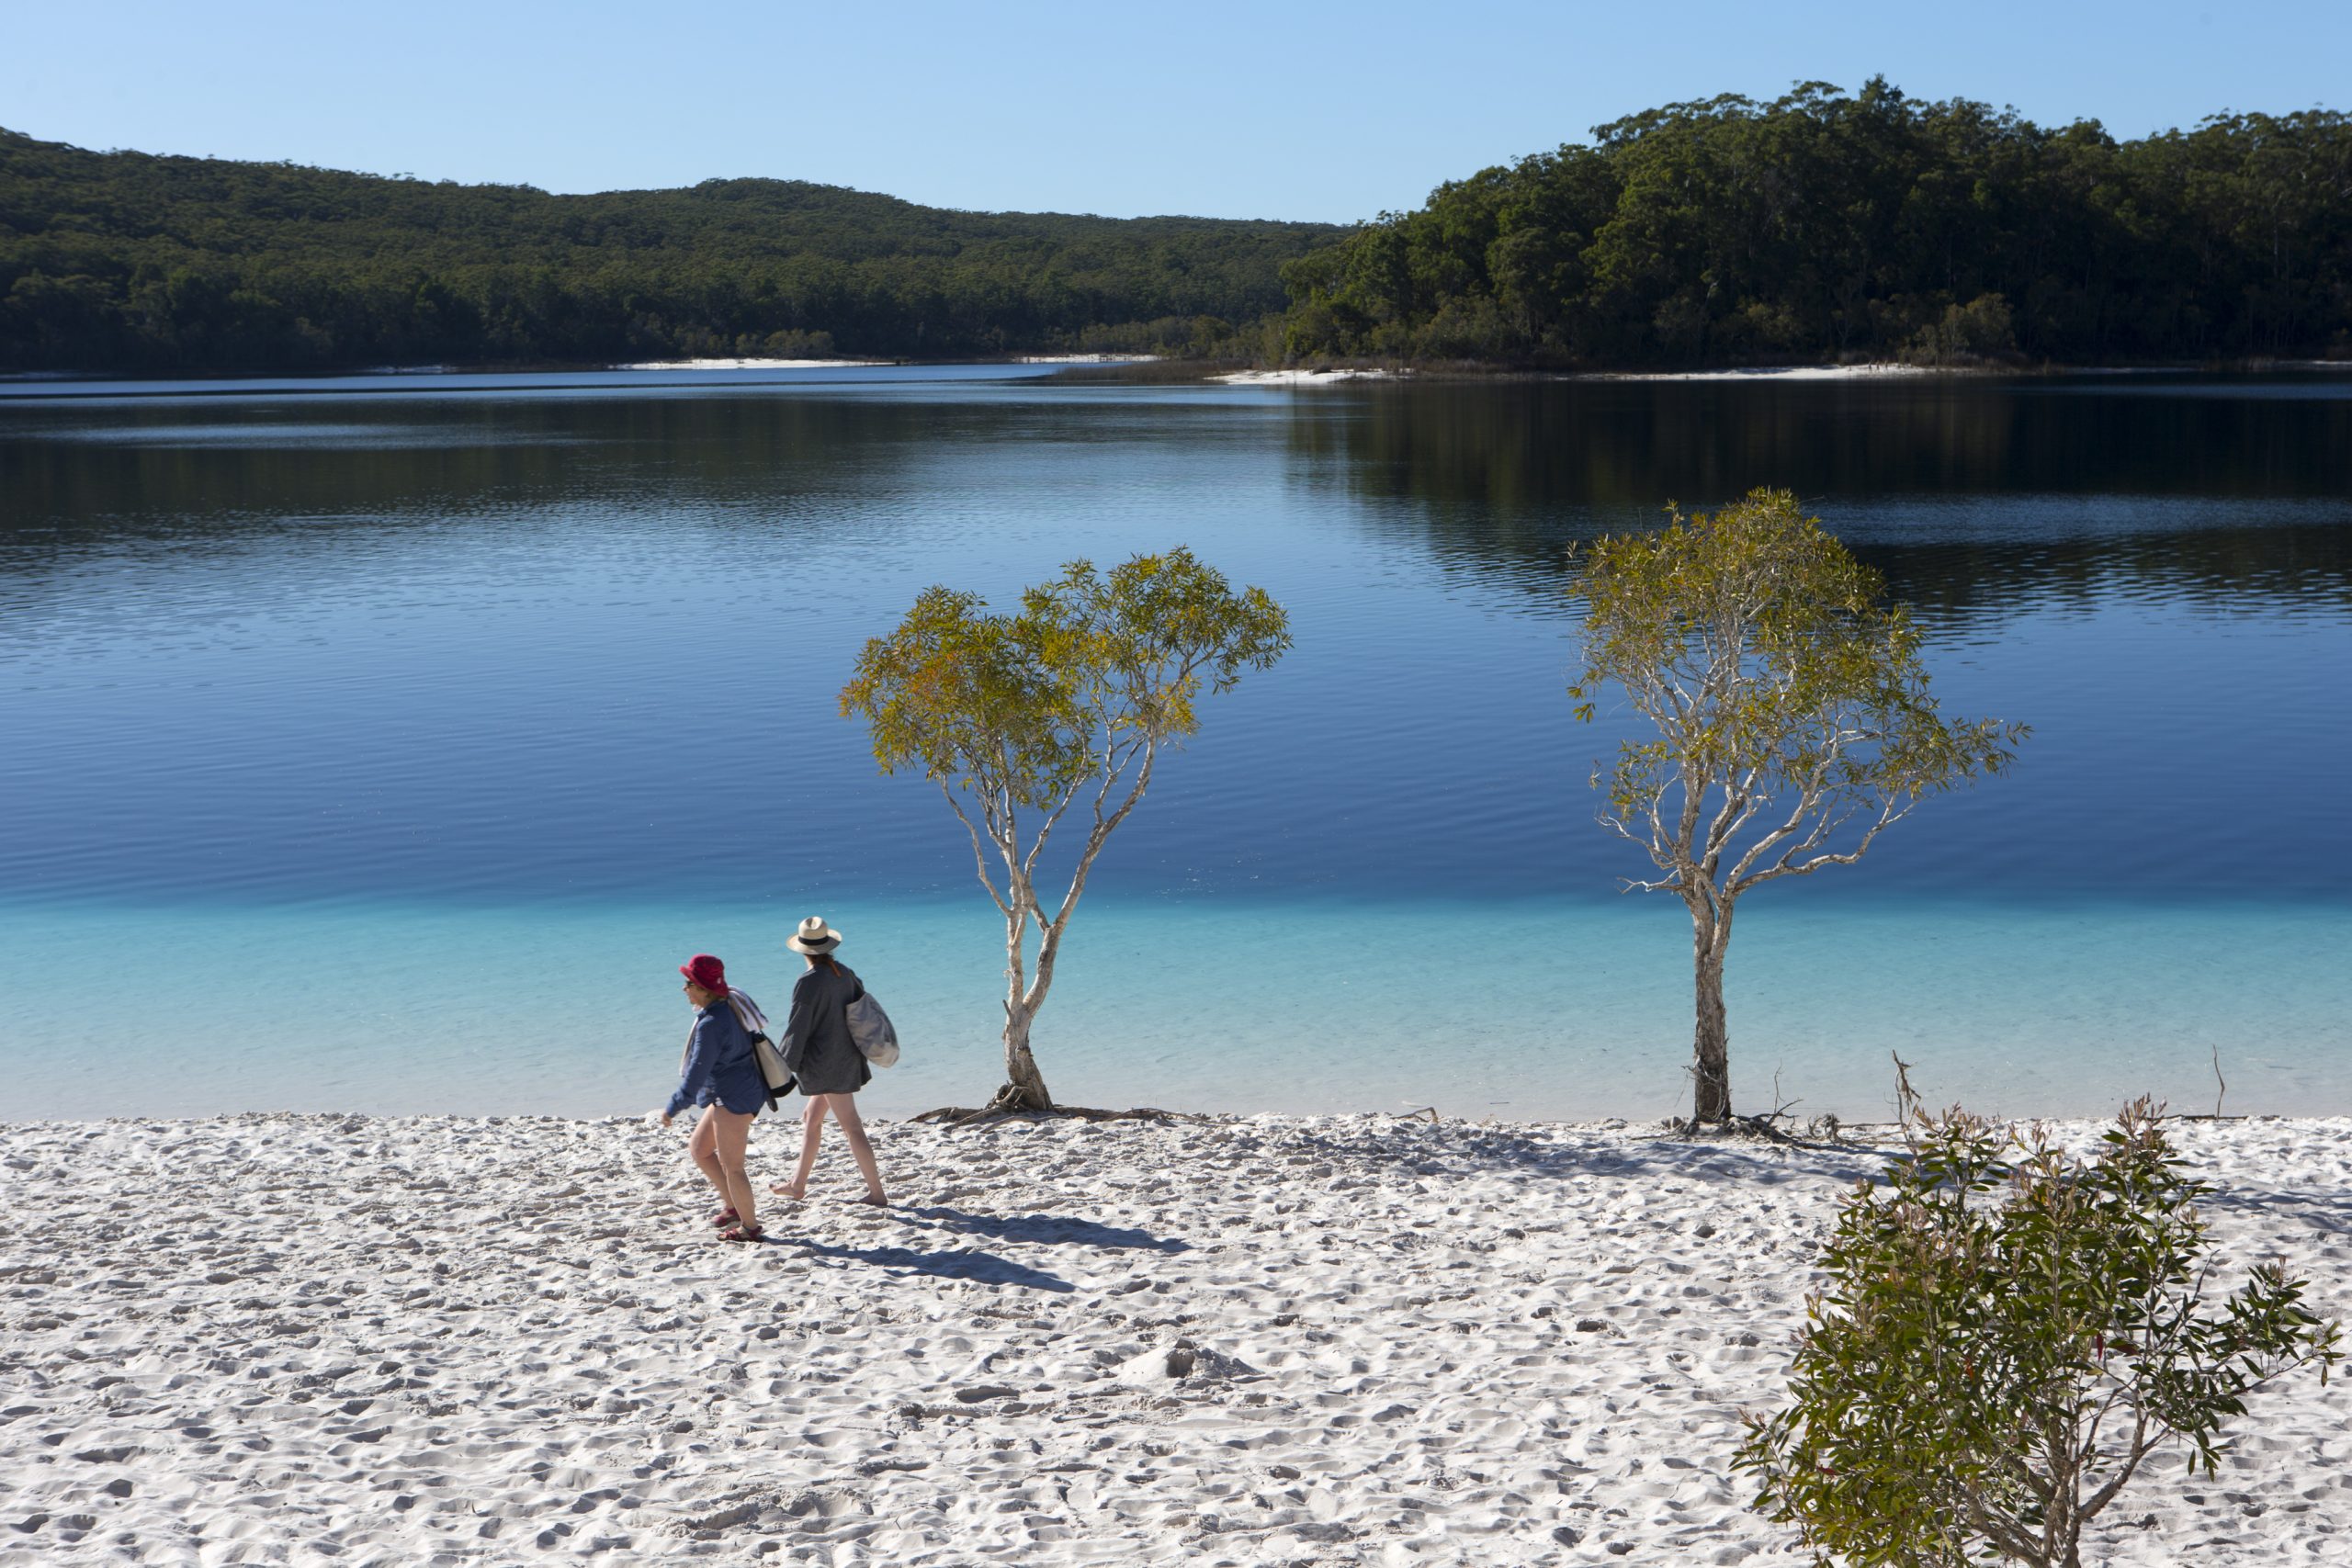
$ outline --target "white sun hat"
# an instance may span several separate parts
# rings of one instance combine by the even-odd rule
[[[823,955],[834,950],[842,942],[842,933],[830,928],[821,917],[810,916],[801,922],[795,935],[787,940],[787,947],[796,952],[809,955]]]

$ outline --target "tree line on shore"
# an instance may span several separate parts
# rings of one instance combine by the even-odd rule
[[[957,212],[801,181],[711,180],[687,189],[556,196],[524,186],[464,186],[270,164],[85,151],[0,130],[0,369],[323,369],[373,364],[594,363],[695,355],[955,358],[1062,350],[1293,362],[1343,358],[1594,369],[1897,357],[1932,364],[2352,356],[2352,118],[2335,110],[2218,115],[2191,129],[2120,141],[2092,120],[2052,129],[1971,100],[1917,101],[1875,77],[1855,94],[1811,82],[1768,104],[1731,96],[1645,110],[1567,145],[1441,186],[1422,208],[1358,225]]]
[[[691,188],[560,197],[523,186],[465,186],[276,164],[90,152],[0,130],[0,369],[319,369],[378,364],[594,363],[695,355],[958,358],[1032,351],[1196,351],[1284,307],[1279,265],[1340,234],[1337,226],[1288,222],[956,212],[834,186],[763,179],[708,180]]]
[[[1441,186],[1419,211],[1388,214],[1283,269],[1294,303],[1280,329],[1282,355],[1614,367],[1902,357],[1932,364],[2023,359],[2073,362],[2352,355],[2352,118],[2334,110],[2215,116],[2196,128],[2120,141],[2091,120],[2051,130],[1979,102],[1915,100],[1876,77],[1854,96],[1812,82],[1769,104],[1734,96],[1662,107],[1596,129],[1592,144],[1564,146]]]

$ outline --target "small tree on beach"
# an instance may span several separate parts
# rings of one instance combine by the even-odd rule
[[[1586,600],[1585,667],[1569,688],[1579,719],[1594,720],[1598,693],[1613,682],[1656,730],[1655,739],[1624,741],[1605,785],[1601,825],[1644,848],[1663,875],[1626,886],[1678,894],[1692,916],[1695,973],[1694,1121],[1722,1122],[1732,1117],[1723,976],[1737,899],[1762,883],[1859,861],[1878,835],[1929,795],[2007,766],[2023,727],[1939,717],[1929,696],[1917,628],[1902,607],[1882,604],[1883,582],[1782,491],[1760,490],[1711,515],[1671,513],[1670,525],[1656,534],[1602,537],[1578,551],[1579,584]]]
[[[2207,1233],[2194,1203],[2209,1188],[2185,1175],[2155,1107],[2144,1100],[2126,1109],[2091,1158],[2073,1157],[2039,1129],[2021,1134],[1954,1111],[1938,1119],[1919,1113],[1905,1085],[1907,1151],[1880,1185],[1865,1181],[1848,1200],[1819,1264],[1829,1283],[1812,1298],[1791,1374],[1792,1404],[1772,1416],[1751,1414],[1737,1464],[1761,1479],[1758,1507],[1795,1528],[1818,1563],[1867,1568],[1959,1568],[1992,1554],[2041,1568],[2078,1568],[2080,1535],[2160,1448],[2185,1446],[2190,1471],[2215,1472],[2227,1418],[2245,1414],[2245,1398],[2284,1373],[2316,1361],[2323,1380],[2339,1355],[2340,1325],[2322,1321],[2301,1304],[2307,1284],[2266,1263],[2215,1309],[2205,1302]]]
[[[988,1109],[1049,1111],[1055,1106],[1030,1049],[1031,1025],[1051,989],[1061,942],[1102,846],[1147,793],[1159,755],[1197,730],[1196,697],[1233,688],[1245,670],[1270,668],[1291,645],[1285,613],[1260,588],[1233,592],[1223,577],[1181,547],[1161,555],[1138,555],[1102,575],[1088,560],[1072,561],[1057,579],[1024,592],[1019,615],[991,614],[979,596],[939,586],[926,590],[892,634],[868,641],[840,699],[843,715],[864,716],[884,773],[916,767],[935,783],[970,837],[978,877],[1005,921],[1008,980],[1002,1036],[1008,1080]],[[1049,908],[1039,887],[1043,856],[1067,813],[1082,799],[1089,807],[1069,880]]]

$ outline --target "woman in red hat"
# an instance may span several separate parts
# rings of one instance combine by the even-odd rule
[[[718,1192],[724,1207],[713,1217],[725,1241],[758,1242],[762,1235],[752,1185],[745,1170],[749,1128],[768,1096],[748,1032],[730,1003],[732,996],[719,958],[699,953],[681,967],[685,997],[697,1014],[687,1044],[679,1087],[660,1116],[664,1126],[690,1104],[705,1108],[688,1145],[694,1162]]]

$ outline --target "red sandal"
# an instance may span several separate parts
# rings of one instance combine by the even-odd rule
[[[719,1231],[719,1239],[728,1242],[745,1242],[757,1243],[763,1239],[763,1227],[754,1224],[747,1226],[738,1224]]]
[[[737,1223],[741,1219],[738,1212],[730,1206],[712,1213],[709,1217],[710,1224],[722,1228]]]

